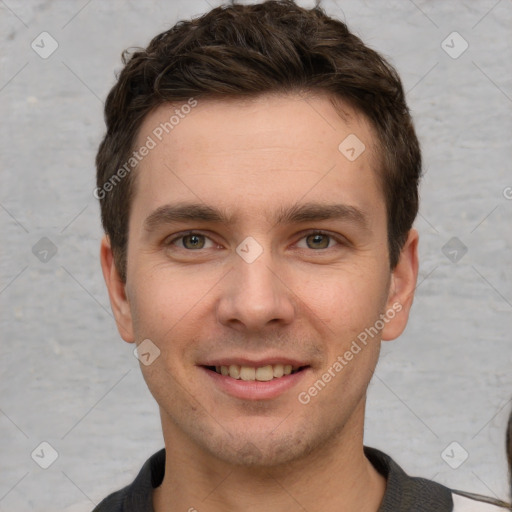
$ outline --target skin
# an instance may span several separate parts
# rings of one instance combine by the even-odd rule
[[[266,95],[248,100],[202,100],[139,164],[129,227],[126,284],[120,280],[106,235],[101,244],[101,263],[119,333],[129,343],[150,339],[162,352],[151,365],[140,365],[148,386],[159,405],[167,457],[164,481],[152,494],[156,512],[197,509],[201,512],[269,510],[377,511],[385,491],[385,480],[363,455],[363,433],[366,390],[378,360],[381,340],[392,340],[404,331],[413,298],[418,269],[418,233],[411,229],[396,268],[390,271],[384,196],[375,169],[378,164],[375,133],[363,116],[345,104],[341,117],[326,95],[287,95]],[[275,353],[307,361],[311,367],[297,386],[270,400],[244,400],[230,396],[215,386],[199,365],[208,358],[234,355],[261,358]],[[367,229],[346,218],[277,225],[270,217],[282,207],[308,202],[339,203],[356,207],[367,217]],[[162,224],[149,233],[143,222],[158,206],[191,201],[221,208],[233,215],[233,224],[199,221]],[[298,401],[297,393],[308,390],[347,349],[355,338],[397,302],[403,308],[306,406]],[[160,123],[168,120],[172,108],[166,104],[146,116],[137,141],[141,145]],[[365,143],[366,150],[352,163],[337,148],[350,133]],[[235,250],[248,235],[254,238],[264,251],[253,263],[247,263]],[[188,229],[198,233],[199,250],[187,239],[173,240]],[[333,237],[308,237],[310,230],[323,230]]]

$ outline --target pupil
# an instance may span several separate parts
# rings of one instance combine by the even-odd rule
[[[327,238],[325,235],[319,234],[314,234],[316,235],[311,235],[313,238],[313,244],[316,244],[318,247],[318,244],[322,245],[324,246],[320,247],[321,248],[326,248],[328,244],[326,245],[325,240],[326,242]],[[322,240],[323,238],[324,243],[322,244]]]
[[[189,245],[195,248],[196,248],[199,246],[200,246],[199,236],[197,235],[189,235],[186,237],[186,241],[188,238],[189,244]]]

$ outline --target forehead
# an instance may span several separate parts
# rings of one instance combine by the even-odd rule
[[[288,94],[272,94],[249,99],[202,99],[162,105],[146,116],[139,132],[135,148],[146,145],[151,148],[137,166],[133,210],[143,215],[165,204],[188,199],[209,204],[215,203],[226,210],[236,207],[241,215],[267,211],[272,205],[295,204],[301,200],[357,203],[358,207],[372,209],[385,201],[375,174],[377,142],[369,121],[348,105],[343,105],[341,114],[326,95],[304,96]]]

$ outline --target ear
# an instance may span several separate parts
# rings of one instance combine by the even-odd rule
[[[103,274],[108,291],[112,310],[115,318],[118,330],[122,338],[127,342],[131,343],[135,341],[133,331],[133,327],[131,311],[128,299],[126,293],[126,286],[121,279],[117,270],[109,238],[106,234],[102,239],[100,251],[100,259]]]
[[[392,272],[388,297],[386,305],[386,311],[393,311],[395,316],[387,315],[389,319],[382,331],[382,340],[385,341],[393,340],[402,334],[408,322],[409,312],[412,305],[416,286],[418,271],[418,245],[419,237],[418,233],[415,229],[411,229],[408,234],[408,237],[401,251],[398,263]]]

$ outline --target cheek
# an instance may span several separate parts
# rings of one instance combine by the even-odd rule
[[[182,381],[181,368],[190,341],[197,337],[197,322],[192,316],[198,310],[194,309],[203,294],[195,291],[193,286],[187,286],[187,281],[169,275],[165,276],[156,272],[141,272],[132,280],[136,293],[131,304],[134,332],[138,343],[148,339],[158,347],[158,355],[150,365],[141,364],[141,370],[148,387],[158,403],[163,403],[170,398],[175,399],[175,392],[169,386],[169,381]]]
[[[343,338],[367,327],[369,322],[373,323],[386,303],[387,295],[386,280],[382,273],[370,268],[355,267],[337,272],[327,272],[312,278],[304,279],[297,289],[297,294],[306,305],[314,311],[316,315],[328,325],[331,331],[344,333]],[[297,280],[298,284],[302,280]]]
[[[142,266],[140,271],[132,274],[133,279],[130,288],[135,291],[130,299],[130,303],[134,320],[134,329],[139,337],[161,339],[166,333],[171,334],[173,328],[180,329],[187,321],[187,316],[190,316],[208,288],[199,286],[196,280],[187,278],[184,274],[146,270]]]

